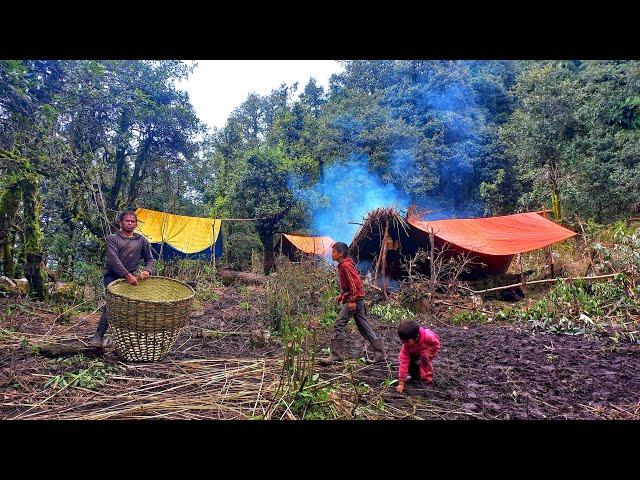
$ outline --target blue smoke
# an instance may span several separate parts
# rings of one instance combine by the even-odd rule
[[[409,198],[392,184],[385,183],[375,174],[368,170],[368,157],[364,154],[352,154],[347,161],[339,161],[326,168],[322,181],[309,188],[302,188],[300,178],[293,176],[289,177],[289,186],[296,196],[306,204],[311,214],[313,234],[327,235],[338,241],[350,244],[359,226],[348,222],[362,223],[363,218],[373,209],[392,206],[402,209],[408,208]]]
[[[454,65],[451,71],[436,70],[435,74],[426,75],[411,83],[399,82],[386,87],[380,106],[387,109],[391,119],[402,123],[385,125],[395,134],[387,134],[388,143],[382,150],[376,145],[377,165],[385,164],[389,167],[379,175],[369,170],[369,157],[363,153],[352,153],[348,159],[339,160],[327,167],[320,182],[312,187],[304,187],[301,178],[290,177],[290,189],[308,206],[314,234],[331,236],[334,240],[350,243],[359,226],[348,222],[360,222],[374,208],[395,206],[400,211],[415,203],[421,210],[432,211],[425,218],[434,220],[448,218],[471,218],[483,215],[483,207],[478,200],[474,166],[480,155],[480,139],[485,123],[483,115],[477,105],[471,85]],[[343,141],[357,148],[367,149],[379,125],[372,120],[355,112],[346,112],[336,117],[333,122]],[[379,159],[388,154],[388,163]]]
[[[422,142],[425,147],[421,150],[415,145],[392,145],[390,155],[391,172],[394,178],[394,183],[409,192],[422,192],[410,200],[421,208],[435,211],[427,217],[431,219],[473,217],[482,215],[483,207],[478,200],[474,164],[480,157],[480,134],[486,122],[476,105],[474,93],[469,85],[456,81],[444,85],[436,79],[424,80],[403,88],[391,87],[387,89],[384,103],[391,106],[393,118],[403,117],[411,122],[421,124],[423,134],[434,141]],[[430,181],[434,174],[439,178],[437,182]]]
[[[391,170],[398,178],[410,178],[417,177],[419,172],[416,163],[415,157],[412,151],[407,149],[399,149],[401,150],[396,150],[390,155]]]
[[[469,99],[472,99],[473,92],[465,86],[459,83],[452,83],[441,89],[434,90],[431,86],[423,84],[418,88],[418,100],[421,102],[424,109],[430,109],[442,111],[461,111],[467,109],[470,103]]]

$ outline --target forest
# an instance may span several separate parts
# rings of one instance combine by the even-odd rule
[[[209,128],[198,117],[187,93],[175,85],[191,75],[194,65],[178,60],[0,60],[0,274],[6,280],[0,293],[0,418],[287,418],[291,419],[458,418],[640,418],[640,306],[637,282],[640,254],[640,62],[624,60],[345,60],[325,89],[312,78],[306,85],[283,83],[267,95],[250,94],[229,116],[223,128]],[[466,284],[460,275],[465,266],[436,269],[432,254],[430,274],[409,276],[391,296],[366,283],[368,315],[387,343],[388,364],[366,365],[354,326],[348,351],[356,359],[340,369],[318,370],[315,356],[327,346],[338,311],[331,300],[339,291],[336,271],[311,260],[288,262],[278,251],[282,234],[325,236],[349,245],[369,212],[389,206],[403,214],[416,207],[429,220],[493,217],[543,210],[550,220],[578,234],[548,249],[518,254],[503,277]],[[168,362],[126,364],[110,349],[97,353],[85,346],[105,302],[103,278],[107,257],[106,238],[118,229],[117,214],[138,208],[221,220],[222,256],[213,260],[157,261],[157,274],[194,284],[194,308]],[[413,318],[441,335],[443,348],[436,360],[434,386],[406,395],[395,393],[399,320]],[[42,353],[50,343],[84,345],[79,354],[51,356]],[[512,304],[495,291],[512,283],[525,292]],[[146,385],[155,397],[140,395],[127,403],[119,397]],[[206,385],[215,385],[216,393],[203,394]]]

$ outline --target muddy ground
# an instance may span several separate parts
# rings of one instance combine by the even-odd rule
[[[403,394],[397,394],[391,381],[397,377],[399,342],[396,331],[397,325],[369,314],[372,326],[385,340],[390,363],[367,366],[355,360],[348,364],[359,382],[370,388],[361,401],[375,397],[396,412],[406,412],[405,418],[432,419],[553,419],[640,418],[640,345],[626,344],[613,351],[605,341],[581,336],[540,334],[523,327],[495,324],[455,326],[427,315],[418,316],[416,320],[438,332],[443,346],[434,363],[434,383],[429,386],[408,385]],[[275,336],[267,339],[264,345],[250,334],[258,331],[265,305],[264,288],[259,286],[219,287],[211,299],[199,302],[173,351],[165,361],[193,358],[235,357],[248,358],[279,358],[283,349]],[[0,312],[3,328],[11,328],[14,333],[45,334],[71,340],[87,341],[96,328],[99,314],[81,313],[66,324],[53,324],[56,317],[44,304],[22,304],[8,298],[0,299]],[[25,345],[8,342],[6,336],[0,342],[0,397],[15,403],[22,390],[25,397],[33,396],[42,380],[33,377],[56,371],[56,360],[43,357]],[[351,321],[348,348],[350,355],[354,360],[367,354],[367,347]],[[343,372],[343,366],[316,367],[321,380],[337,376]],[[0,419],[14,418],[20,414],[22,407],[0,406]],[[330,342],[331,331],[322,327],[318,332],[317,353]],[[112,348],[103,355],[106,362],[117,362],[116,354]],[[392,418],[403,418],[396,413]]]

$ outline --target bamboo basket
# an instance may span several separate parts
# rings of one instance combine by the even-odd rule
[[[113,331],[114,344],[118,353],[128,361],[149,362],[157,361],[169,353],[177,340],[183,327],[185,326],[195,292],[189,285],[167,277],[153,276],[139,282],[137,286],[131,286],[123,279],[114,280],[106,287],[106,307],[108,319]]]

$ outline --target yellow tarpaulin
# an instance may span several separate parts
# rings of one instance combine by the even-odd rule
[[[163,242],[186,254],[196,253],[212,247],[217,239],[222,221],[218,219],[177,215],[141,208],[135,211],[138,218],[138,225],[136,232],[142,234],[152,243],[159,243]]]

